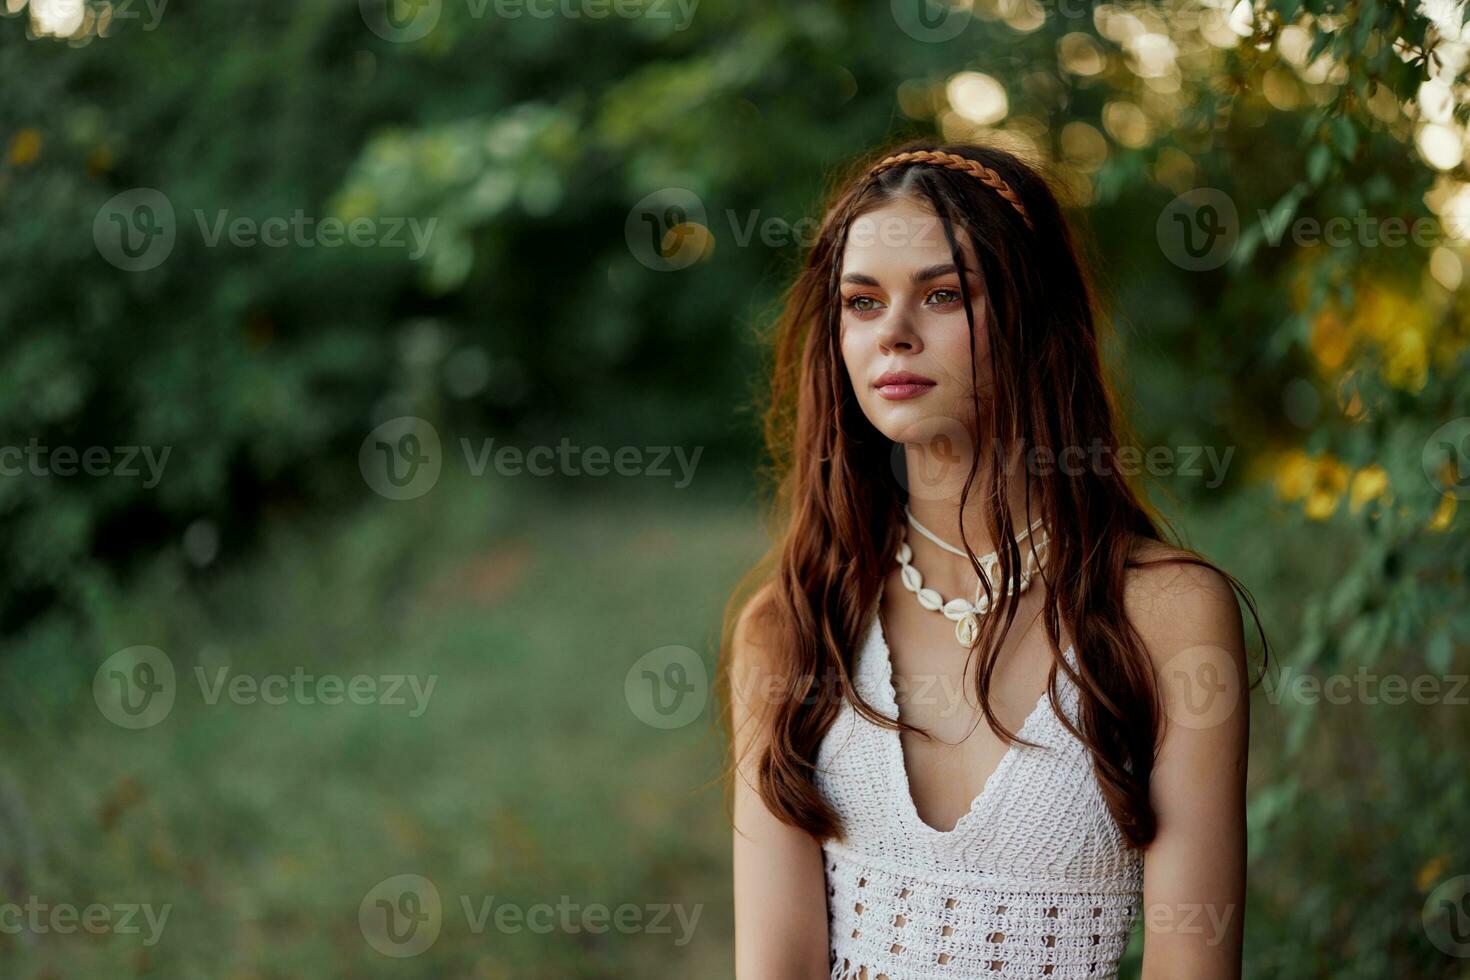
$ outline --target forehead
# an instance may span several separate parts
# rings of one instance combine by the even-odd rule
[[[952,261],[952,254],[941,220],[925,202],[904,196],[853,218],[849,228],[841,272],[859,271],[873,273],[883,269],[900,273]],[[968,269],[978,271],[973,247],[966,230],[956,225],[953,230]]]

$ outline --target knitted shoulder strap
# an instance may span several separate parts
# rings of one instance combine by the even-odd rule
[[[920,150],[901,153],[883,158],[868,171],[870,176],[895,166],[908,163],[930,164],[964,172],[974,176],[1001,196],[1020,214],[1029,229],[1035,230],[1030,217],[1018,196],[997,172],[972,159],[956,154],[939,151]]]

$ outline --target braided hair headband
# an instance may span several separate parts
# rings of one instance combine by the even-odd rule
[[[975,177],[1002,197],[1020,214],[1028,228],[1034,231],[1034,226],[1024,206],[1018,196],[997,172],[972,159],[956,154],[939,151],[921,150],[900,153],[883,158],[867,172],[870,177],[884,170],[906,163],[920,163],[931,164],[967,173]]]

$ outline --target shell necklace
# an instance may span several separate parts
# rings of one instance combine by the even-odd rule
[[[911,563],[912,553],[904,532],[896,555],[903,585],[916,596],[918,602],[926,610],[939,612],[956,623],[955,636],[957,642],[967,648],[972,647],[979,634],[978,618],[990,611],[991,599],[982,593],[983,585],[993,581],[999,574],[998,552],[994,551],[978,559],[985,580],[977,584],[974,602],[961,598],[946,600],[935,590],[924,587],[922,575]],[[1006,594],[1020,594],[1028,588],[1049,548],[1049,538],[1044,528],[1035,536],[1021,573],[1019,587],[1013,590],[1008,582]],[[944,541],[917,521],[906,505],[905,516],[914,529],[947,552],[969,559],[970,554]],[[1017,537],[1018,544],[1040,528],[1042,517],[1038,519]]]

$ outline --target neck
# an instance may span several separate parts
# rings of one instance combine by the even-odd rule
[[[981,557],[998,549],[987,526],[987,493],[992,465],[982,460],[968,499],[961,504],[964,482],[972,461],[947,451],[942,453],[925,444],[905,444],[905,460],[908,474],[909,508],[913,517],[945,542]],[[914,563],[934,587],[947,596],[972,594],[978,580],[967,559],[948,552],[911,529],[906,538],[914,553]],[[1019,541],[1023,560],[1030,550],[1022,536],[1040,514],[1038,498],[1033,491],[1028,515],[1024,474],[1017,465],[1008,465],[1009,478],[1002,483],[1014,535]]]
[[[993,465],[987,460],[982,460],[968,498],[961,503],[965,479],[972,461],[949,453],[941,455],[925,444],[905,444],[905,460],[908,476],[909,508],[915,519],[948,543],[982,556],[997,548],[987,525],[988,500],[985,488],[989,485]],[[1014,533],[1017,539],[1040,514],[1038,497],[1032,492],[1028,513],[1024,475],[1016,465],[1010,465],[1002,486]]]

